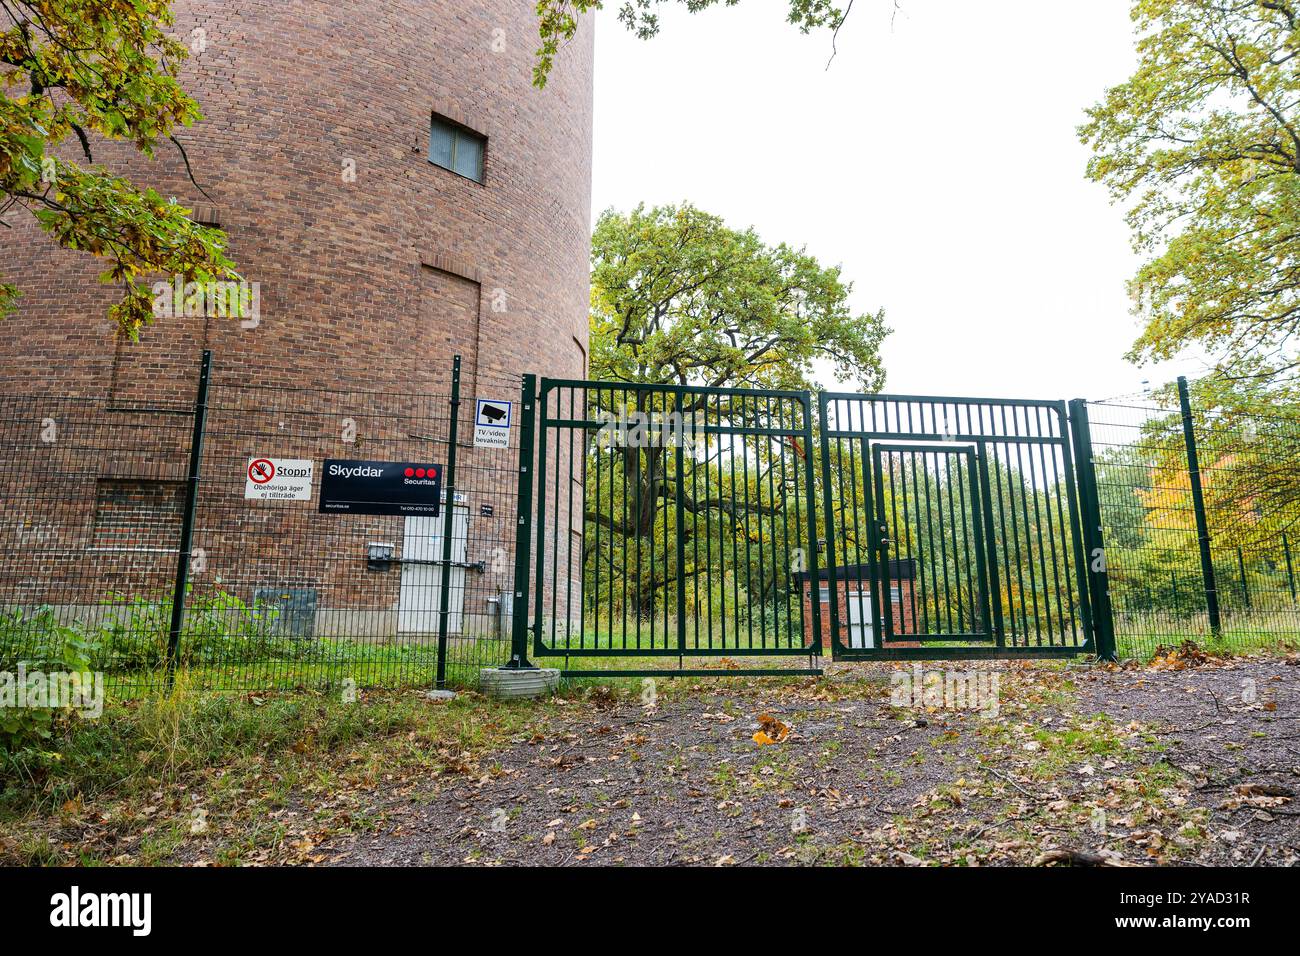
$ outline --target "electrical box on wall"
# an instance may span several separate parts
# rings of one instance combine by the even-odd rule
[[[368,544],[367,561],[368,569],[374,571],[386,571],[391,567],[394,549],[394,545],[389,543],[372,542]]]
[[[317,603],[317,591],[313,588],[287,588],[281,589],[261,588],[254,591],[254,604],[275,610],[270,627],[271,633],[301,638],[314,638]]]

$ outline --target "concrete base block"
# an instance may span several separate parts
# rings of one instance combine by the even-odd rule
[[[480,673],[480,689],[489,696],[501,699],[515,699],[532,698],[550,694],[558,687],[560,675],[559,669],[549,668],[527,669],[499,668],[481,668]]]
[[[451,700],[456,698],[456,692],[450,690],[440,689],[433,689],[428,691],[426,695],[428,699],[436,701],[447,700]]]

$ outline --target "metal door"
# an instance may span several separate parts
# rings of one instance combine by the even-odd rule
[[[441,608],[441,596],[444,516],[409,516],[405,518],[399,598],[398,631],[404,633],[438,633]],[[453,516],[448,633],[456,634],[461,632],[464,600],[468,527],[468,512],[464,506],[455,506]]]

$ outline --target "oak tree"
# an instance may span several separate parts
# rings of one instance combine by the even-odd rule
[[[630,582],[625,611],[640,621],[653,616],[682,576],[709,582],[710,588],[689,587],[691,601],[727,601],[718,590],[726,580],[747,598],[751,613],[782,616],[781,602],[789,599],[792,548],[805,546],[788,534],[799,522],[803,467],[813,451],[787,436],[765,434],[764,429],[797,430],[803,418],[794,401],[740,391],[733,395],[676,390],[672,387],[807,389],[826,371],[867,391],[879,389],[885,377],[878,349],[887,333],[883,312],[855,312],[839,267],[824,266],[803,249],[767,244],[751,229],[731,229],[718,217],[686,204],[603,213],[593,234],[590,375],[595,379],[644,387],[587,390],[588,414],[617,426],[596,435],[587,452],[587,501],[604,503],[587,509],[583,552],[590,600],[612,610],[623,602],[622,582]],[[676,550],[665,545],[679,536],[690,543],[688,565],[679,568]],[[722,423],[729,427],[725,436],[708,430]],[[682,501],[681,529],[676,501]]]
[[[1103,100],[1091,108],[1079,135],[1094,151],[1086,172],[1126,205],[1136,249],[1146,258],[1130,285],[1144,327],[1129,356],[1135,360],[1166,359],[1194,346],[1218,358],[1222,375],[1286,382],[1300,374],[1296,335],[1300,330],[1300,63],[1300,10],[1292,0],[1136,0],[1131,13],[1138,32],[1138,67],[1128,80],[1108,90]]]

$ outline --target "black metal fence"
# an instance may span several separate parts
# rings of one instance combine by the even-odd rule
[[[503,446],[474,447],[475,396],[518,401],[519,377],[478,369],[463,378],[457,358],[442,389],[413,393],[263,386],[216,367],[196,403],[137,405],[17,394],[0,397],[0,483],[6,503],[0,519],[0,669],[57,659],[70,638],[89,645],[92,663],[120,691],[144,688],[174,676],[203,688],[249,690],[304,686],[365,686],[471,681],[479,666],[501,664],[508,658],[514,579],[517,429],[507,429]],[[322,465],[328,459],[424,463],[443,471],[439,515],[328,514],[318,511]],[[280,499],[259,497],[250,470],[260,460],[307,463],[309,494]]]
[[[1120,655],[1146,657],[1158,647],[1192,639],[1209,646],[1239,651],[1300,641],[1300,604],[1297,600],[1300,563],[1300,412],[1208,395],[1200,397],[1181,379],[1177,387],[1139,401],[1089,403],[1093,445],[1105,537],[1107,569]]]

